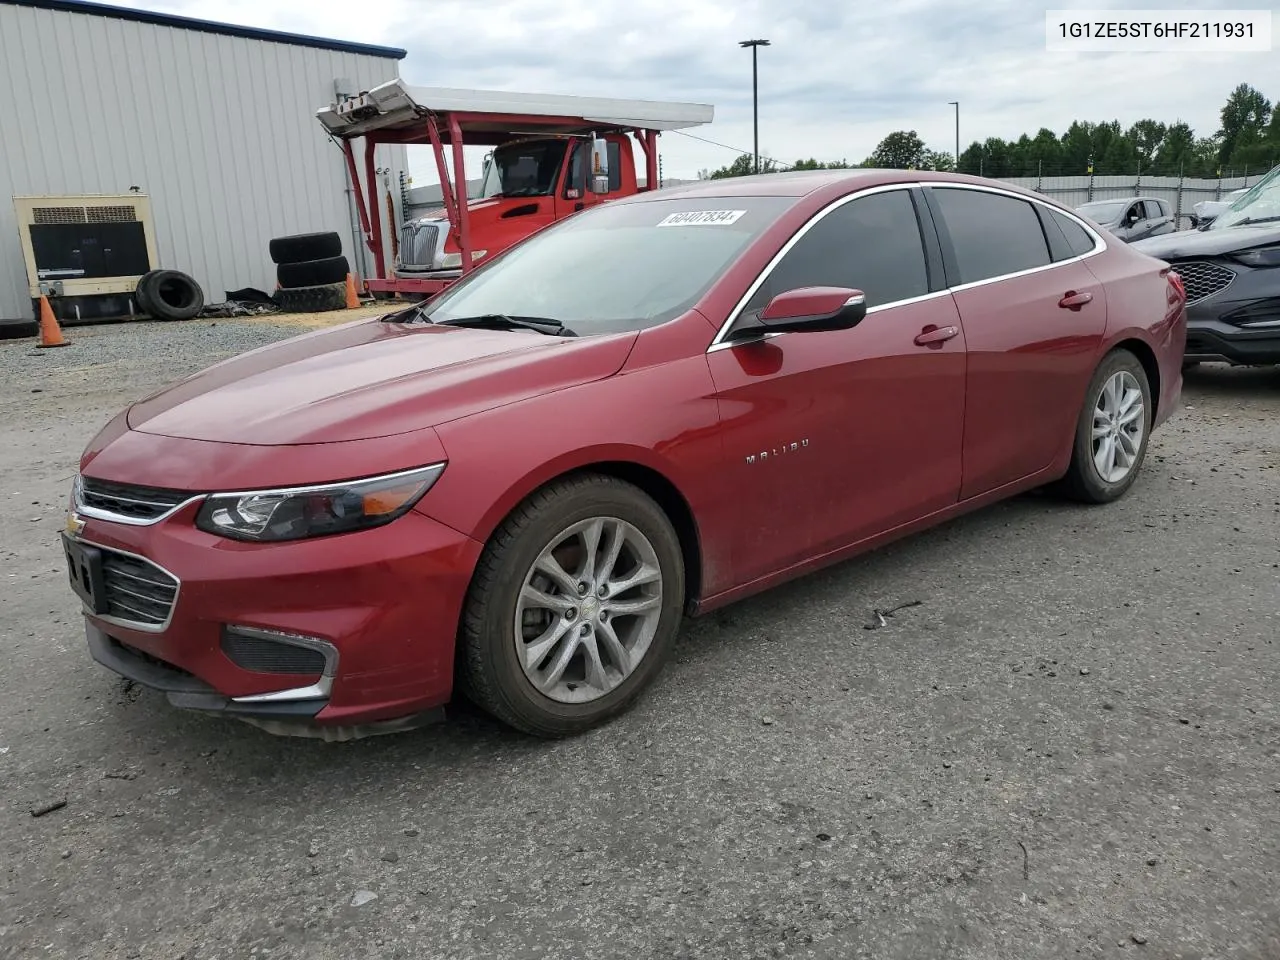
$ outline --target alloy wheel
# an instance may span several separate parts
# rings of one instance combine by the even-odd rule
[[[527,680],[544,696],[563,703],[586,703],[607,695],[636,670],[651,645],[661,620],[663,576],[655,547],[637,527],[616,517],[595,517],[572,524],[551,539],[525,574],[516,605],[514,623],[515,650]]]
[[[1128,370],[1120,370],[1106,380],[1098,396],[1094,408],[1092,432],[1092,450],[1094,467],[1101,479],[1108,483],[1117,483],[1125,479],[1132,470],[1141,450],[1145,427],[1145,410],[1142,390],[1136,378]]]

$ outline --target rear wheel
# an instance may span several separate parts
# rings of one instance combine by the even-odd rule
[[[1071,464],[1059,487],[1069,497],[1083,502],[1104,503],[1116,500],[1125,494],[1135,481],[1145,457],[1152,419],[1151,391],[1145,370],[1135,355],[1122,349],[1110,353],[1098,367],[1090,383],[1077,426]]]
[[[466,603],[461,635],[460,678],[467,695],[484,709],[515,728],[541,737],[560,737],[585,731],[625,709],[656,676],[674,644],[683,608],[684,574],[680,540],[662,510],[638,488],[610,476],[592,475],[558,482],[540,491],[515,510],[492,538],[482,557]]]

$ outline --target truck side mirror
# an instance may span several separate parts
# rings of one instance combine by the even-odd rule
[[[590,157],[591,169],[588,179],[588,189],[594,194],[607,194],[609,190],[609,182],[608,143],[605,138],[593,137],[591,143],[591,153]]]

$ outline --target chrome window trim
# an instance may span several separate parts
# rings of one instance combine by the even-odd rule
[[[945,288],[923,295],[868,307],[867,314],[921,302],[996,282],[1016,278],[1083,261],[1107,250],[1107,243],[1099,232],[1073,212],[1015,191],[990,185],[936,180],[911,180],[868,187],[836,199],[819,210],[797,230],[769,261],[736,304],[716,333],[705,352],[709,353],[783,335],[789,331],[766,332],[760,338],[744,341],[728,341],[724,339],[740,317],[747,304],[784,258],[811,228],[830,213],[847,203],[866,196],[897,190],[909,190],[914,187],[961,189],[990,193],[1039,205],[1063,216],[1080,226],[1093,241],[1094,247],[1085,253],[1037,267]]]
[[[340,654],[333,644],[322,639],[271,630],[227,624],[226,628],[242,635],[301,647],[321,652],[325,659],[325,665],[320,678],[312,685],[260,694],[230,698],[237,703],[272,703],[322,699],[330,696]]]
[[[165,632],[171,624],[178,604],[182,587],[182,580],[169,570],[153,560],[139,554],[102,544],[82,536],[78,540],[101,551],[121,555],[154,567],[174,580],[176,586],[166,619],[160,624],[151,624],[104,614],[96,614],[82,600],[82,607],[85,615],[101,622],[144,633],[157,634]]]

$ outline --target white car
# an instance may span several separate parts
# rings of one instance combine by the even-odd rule
[[[1193,205],[1191,217],[1192,226],[1197,228],[1210,222],[1217,216],[1230,207],[1233,203],[1247,192],[1249,188],[1245,187],[1233,191],[1227,194],[1219,201],[1203,201]]]

